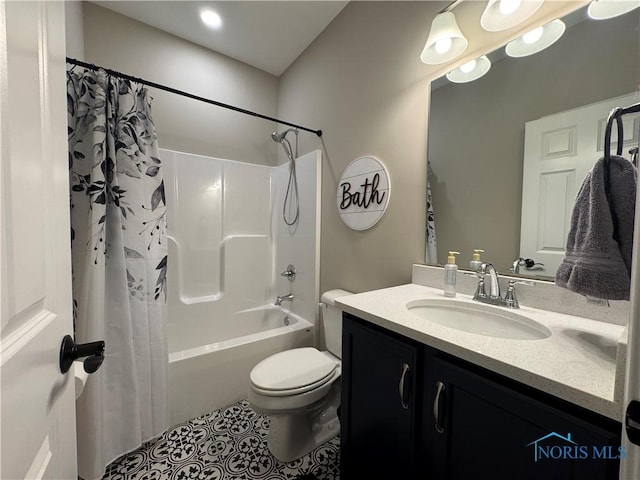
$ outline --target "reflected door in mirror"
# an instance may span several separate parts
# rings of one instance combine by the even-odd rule
[[[553,277],[564,256],[575,199],[585,177],[598,158],[603,157],[604,129],[609,112],[615,107],[626,106],[637,101],[637,94],[629,94],[545,117],[526,123],[520,246],[520,255],[525,258],[530,257],[543,264],[535,273]],[[640,115],[632,115],[623,120],[632,123],[623,129],[629,135],[625,139],[625,146],[637,145]],[[614,128],[612,143],[614,149],[617,142]]]

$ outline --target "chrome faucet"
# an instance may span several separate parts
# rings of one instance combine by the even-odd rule
[[[498,273],[495,268],[491,263],[483,263],[478,270],[477,274],[478,280],[477,288],[473,300],[485,303],[512,308],[519,308],[515,293],[515,281],[510,279],[507,291],[504,298],[501,297]],[[486,293],[485,286],[485,277],[488,272],[490,279],[489,294]]]
[[[500,299],[500,287],[497,272],[493,264],[485,262],[486,263],[482,263],[477,273],[478,279],[478,284],[476,292],[474,296],[474,300],[484,301],[483,299]],[[487,296],[485,289],[485,282],[484,280],[487,273],[489,273],[490,278],[489,293]],[[490,301],[485,303],[491,303]]]
[[[293,301],[294,297],[292,293],[282,296],[277,296],[277,298],[274,304],[274,305],[279,306],[281,305],[283,301]]]
[[[511,267],[510,268],[511,273],[515,274],[519,274],[519,268],[520,266],[525,264],[525,260],[521,257],[517,258],[519,259],[514,260]]]

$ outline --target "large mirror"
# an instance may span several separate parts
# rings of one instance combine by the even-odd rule
[[[592,20],[587,16],[585,7],[563,18],[567,28],[563,36],[549,48],[533,55],[519,58],[507,57],[504,47],[488,54],[493,66],[486,75],[470,83],[452,83],[444,77],[431,83],[428,143],[429,178],[437,244],[437,259],[426,259],[430,264],[445,264],[448,250],[461,251],[458,262],[459,268],[468,268],[473,249],[485,249],[482,259],[493,263],[499,272],[506,273],[518,257],[530,258],[546,266],[520,267],[520,275],[551,279],[555,274],[554,262],[562,260],[574,199],[587,171],[602,154],[603,121],[612,104],[636,101],[640,75],[639,10],[607,20]],[[625,119],[625,141],[627,145],[638,144],[639,117]],[[555,172],[546,176],[535,171],[535,161],[558,165]],[[582,167],[574,169],[566,163],[568,157],[581,159]],[[594,117],[589,125],[581,125],[586,114]],[[582,148],[584,141],[592,146]]]

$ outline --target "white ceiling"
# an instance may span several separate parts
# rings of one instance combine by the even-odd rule
[[[94,3],[218,52],[263,70],[277,76],[281,75],[346,5],[349,1],[276,1],[264,0],[258,1],[229,0],[225,1],[91,1]],[[200,10],[206,7],[214,9],[222,17],[223,25],[220,30],[212,30],[204,26],[199,17]]]

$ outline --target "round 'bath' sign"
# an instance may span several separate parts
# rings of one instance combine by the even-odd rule
[[[338,185],[337,194],[337,206],[340,217],[347,226],[355,230],[365,230],[376,224],[384,214],[388,205],[390,194],[390,182],[388,172],[380,160],[371,156],[363,156],[354,160],[344,169]]]

